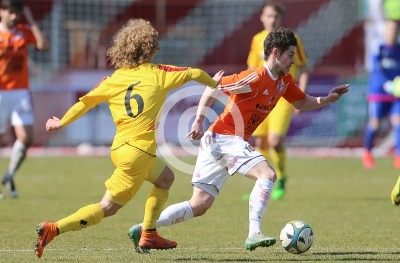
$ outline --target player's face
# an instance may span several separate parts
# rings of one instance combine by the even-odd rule
[[[385,22],[385,31],[384,35],[385,43],[391,45],[395,44],[396,40],[397,42],[398,32],[398,25],[395,21],[391,21],[389,20]]]
[[[290,46],[287,50],[281,53],[282,52],[277,51],[276,60],[276,69],[278,74],[280,75],[284,75],[289,72],[291,65],[294,64],[294,56],[296,49],[296,47],[294,46]]]
[[[21,16],[21,11],[12,9],[0,9],[0,13],[1,21],[3,25],[10,29],[14,28],[17,24]]]
[[[281,17],[272,6],[268,6],[264,8],[262,14],[260,15],[260,19],[263,24],[265,29],[269,31],[272,31],[279,28],[280,27],[282,18]]]

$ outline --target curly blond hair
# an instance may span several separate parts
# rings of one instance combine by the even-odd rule
[[[158,32],[153,27],[150,22],[142,19],[130,19],[114,36],[112,42],[112,46],[107,50],[107,54],[111,63],[116,69],[121,68],[133,68],[150,61],[159,48],[158,41]]]

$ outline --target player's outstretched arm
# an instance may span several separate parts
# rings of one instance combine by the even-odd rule
[[[204,133],[204,120],[208,111],[208,110],[212,103],[218,95],[219,91],[219,90],[214,88],[206,87],[200,99],[196,115],[196,117],[192,125],[191,130],[186,136],[187,139],[188,137],[192,140],[200,140]]]
[[[52,116],[54,117],[46,122],[46,130],[49,131],[58,130],[72,122],[78,119],[86,113],[86,112],[91,108],[86,105],[83,102],[79,101],[70,108],[65,114],[61,120],[56,117]]]
[[[348,92],[349,88],[349,84],[345,84],[338,87],[333,88],[328,94],[327,96],[323,97],[315,97],[308,95],[303,99],[292,103],[295,108],[299,110],[310,110],[322,107],[327,105],[333,102],[335,102],[344,94]]]
[[[209,108],[214,100],[218,96],[219,90],[214,87],[209,87],[207,86],[203,93],[199,103],[196,115],[196,117],[192,125],[191,130],[186,136],[187,139],[188,137],[192,140],[200,140],[204,133],[204,120]],[[221,70],[214,75],[213,80],[219,83],[224,75],[224,71]]]
[[[191,70],[190,68],[191,76],[191,80],[193,80],[208,86],[208,87],[215,88],[219,83],[221,79],[224,74],[224,71],[222,70],[218,71],[214,76],[212,79],[207,73],[202,70],[194,68],[192,68]]]

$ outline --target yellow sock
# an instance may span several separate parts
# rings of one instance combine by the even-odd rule
[[[279,153],[277,152],[273,149],[271,149],[271,154],[273,162],[273,166],[277,175],[278,180],[279,179],[282,179],[286,177],[286,149],[284,149],[280,152]]]
[[[101,208],[99,204],[92,204],[81,208],[75,213],[67,217],[62,219],[57,222],[58,224],[59,234],[65,233],[65,232],[81,230],[81,229],[98,224],[104,217],[104,212]]]
[[[145,208],[145,213],[143,223],[143,228],[144,230],[151,229],[156,229],[156,223],[161,213],[168,198],[169,192],[168,190],[153,187],[150,191],[146,201]]]
[[[271,158],[269,149],[268,148],[266,149],[257,148],[257,151],[261,153],[266,159],[271,166],[273,165]]]

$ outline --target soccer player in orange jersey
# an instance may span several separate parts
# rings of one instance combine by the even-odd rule
[[[12,148],[8,169],[2,180],[2,185],[6,187],[11,198],[17,197],[17,193],[14,182],[14,177],[15,173],[25,158],[26,152],[32,141],[34,119],[29,92],[28,59],[28,45],[33,45],[40,50],[48,50],[50,46],[48,41],[45,37],[35,21],[29,8],[20,0],[2,0],[0,7],[0,115],[0,141],[5,133],[9,122],[13,126],[16,136],[16,140]],[[18,22],[23,15],[29,25],[18,24]],[[0,192],[0,199],[5,197]]]
[[[349,90],[348,84],[333,88],[325,97],[314,97],[306,94],[298,86],[289,71],[294,62],[297,41],[293,32],[285,28],[281,28],[270,33],[264,43],[264,54],[266,59],[264,64],[253,69],[249,69],[234,75],[223,77],[219,85],[219,90],[227,94],[229,99],[223,112],[204,134],[203,124],[207,111],[217,94],[218,90],[213,90],[207,87],[200,100],[196,118],[187,136],[194,140],[201,140],[198,157],[192,179],[193,189],[193,194],[190,200],[167,207],[161,214],[156,227],[167,226],[185,221],[191,218],[203,215],[212,205],[228,178],[237,172],[255,181],[254,187],[250,195],[249,204],[249,230],[245,245],[246,249],[253,250],[258,247],[267,247],[276,243],[275,238],[266,236],[261,232],[261,221],[269,200],[272,188],[276,179],[276,174],[263,155],[252,147],[247,140],[258,126],[274,108],[281,97],[292,103],[295,108],[301,110],[310,110],[325,106],[336,101]],[[140,229],[141,225],[134,225],[133,229]]]
[[[176,247],[178,243],[160,237],[156,230],[156,222],[167,200],[170,187],[174,178],[172,171],[156,156],[156,130],[158,126],[158,118],[168,92],[192,80],[215,88],[223,75],[223,71],[218,72],[212,79],[206,72],[199,69],[156,64],[150,63],[158,49],[158,33],[149,22],[142,19],[131,19],[114,36],[112,45],[107,52],[111,62],[117,69],[111,76],[106,78],[68,110],[61,120],[55,117],[47,121],[45,128],[49,131],[61,129],[82,116],[91,109],[102,102],[108,103],[112,117],[117,129],[111,148],[111,158],[116,168],[111,176],[105,183],[107,190],[101,201],[81,208],[76,212],[56,222],[42,222],[37,226],[38,238],[35,249],[36,256],[40,258],[46,245],[58,235],[71,231],[77,231],[100,223],[103,218],[112,216],[132,199],[146,180],[154,185],[150,191],[145,204],[145,213],[140,242],[136,244],[138,252],[151,249],[168,249]]]
[[[256,149],[265,156],[275,169],[277,176],[277,181],[270,197],[274,199],[281,199],[285,193],[285,185],[287,177],[286,168],[286,150],[284,144],[284,139],[289,128],[292,115],[294,110],[292,104],[282,97],[278,102],[274,110],[258,127],[254,132]],[[247,63],[249,68],[254,68],[263,65],[264,61],[264,52],[263,44],[266,37],[270,32],[279,28],[285,12],[285,8],[282,4],[275,2],[268,2],[263,8],[260,17],[264,30],[255,35],[252,40],[251,47],[248,57]],[[300,37],[295,33],[297,41],[296,51],[294,57],[294,63],[290,69],[290,73],[294,79],[298,81],[299,88],[305,92],[308,84],[309,76],[309,71],[307,65],[307,56]],[[294,111],[298,114],[298,109]]]

